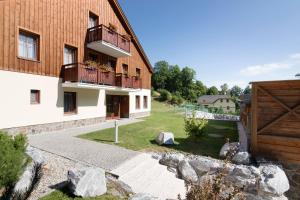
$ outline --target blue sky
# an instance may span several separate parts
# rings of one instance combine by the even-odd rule
[[[218,86],[227,82],[230,86],[237,85],[244,87],[251,81],[263,80],[294,79],[294,75],[300,71],[300,0],[294,0],[222,0],[119,0],[122,7],[152,64],[160,60],[165,60],[172,64],[177,64],[181,67],[188,66],[194,69],[197,74],[197,78],[209,86],[214,85]]]

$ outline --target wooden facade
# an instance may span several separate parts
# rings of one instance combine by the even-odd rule
[[[300,163],[300,80],[290,80],[286,81],[276,81],[256,82],[252,83],[251,115],[251,150],[256,155],[260,155],[285,162],[294,163]]]
[[[151,80],[152,68],[139,42],[116,0],[14,0],[4,0],[0,2],[0,22],[1,26],[0,33],[0,69],[18,72],[49,76],[59,77],[62,69],[64,53],[64,46],[68,45],[77,49],[77,61],[82,62],[86,61],[89,52],[94,52],[97,56],[99,63],[106,63],[111,59],[116,60],[116,73],[122,73],[122,64],[127,64],[129,67],[128,76],[135,76],[136,68],[141,68],[142,88],[151,89]],[[86,44],[88,21],[90,13],[99,17],[99,23],[108,26],[112,24],[116,27],[117,31],[120,35],[127,35],[131,36],[130,49],[131,56],[116,59],[104,54],[87,49]],[[38,61],[28,60],[18,57],[18,36],[20,30],[36,34],[39,38]],[[128,48],[125,44],[124,48]]]

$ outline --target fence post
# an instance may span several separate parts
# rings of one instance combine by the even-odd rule
[[[116,144],[119,143],[118,140],[118,120],[115,120],[115,142]]]

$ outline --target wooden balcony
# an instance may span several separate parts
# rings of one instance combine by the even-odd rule
[[[134,77],[129,77],[122,74],[116,74],[115,72],[105,71],[86,65],[88,64],[80,63],[73,63],[71,64],[63,65],[62,68],[62,74],[63,82],[65,83],[69,82],[74,83],[85,83],[97,85],[101,85],[114,86],[124,88],[129,88],[138,89],[142,88],[142,81],[140,78]]]
[[[117,58],[122,57],[131,56],[130,51],[130,40],[116,32],[103,25],[99,25],[95,27],[93,27],[88,29],[87,34],[87,47],[99,52],[105,53],[106,54]]]
[[[131,77],[128,76],[120,73],[116,75],[116,85],[120,87],[122,87],[138,89],[142,88],[142,83],[141,78],[135,76]]]

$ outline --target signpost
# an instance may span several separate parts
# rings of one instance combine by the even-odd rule
[[[118,120],[115,120],[115,142],[117,145],[118,141]]]

